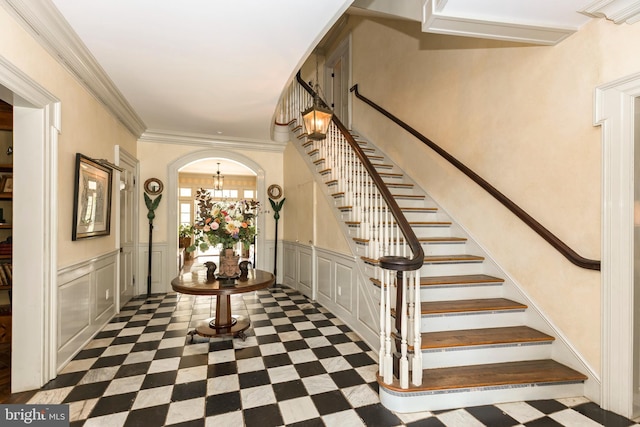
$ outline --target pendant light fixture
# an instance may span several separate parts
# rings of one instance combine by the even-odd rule
[[[316,81],[314,90],[313,105],[307,109],[302,113],[304,125],[305,126],[308,138],[314,140],[321,140],[325,139],[332,118],[333,112],[328,108],[324,104],[321,100],[319,93],[320,89],[318,74],[318,59],[316,53]]]
[[[218,164],[218,169],[216,175],[213,176],[213,180],[214,190],[218,191],[222,191],[223,189],[224,176],[220,175],[220,164],[218,161],[217,166]]]

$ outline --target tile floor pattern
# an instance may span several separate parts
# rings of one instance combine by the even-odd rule
[[[29,403],[50,404],[69,403],[72,426],[209,426],[232,427],[245,425],[250,427],[287,426],[491,426],[632,426],[634,422],[605,411],[583,398],[522,402],[445,411],[404,414],[393,413],[381,406],[377,393],[375,353],[357,335],[326,309],[291,289],[280,287],[232,297],[233,314],[249,315],[252,323],[246,340],[196,337],[191,343],[187,333],[198,322],[213,315],[215,298],[170,293],[132,300],[64,369],[57,378],[36,393]]]

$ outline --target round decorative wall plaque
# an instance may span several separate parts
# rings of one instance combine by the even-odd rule
[[[150,178],[146,180],[144,184],[144,188],[145,192],[151,195],[157,195],[163,192],[163,182],[156,178]]]
[[[273,184],[268,187],[268,194],[270,198],[274,199],[278,199],[282,196],[283,192],[282,188],[278,185],[277,184]]]

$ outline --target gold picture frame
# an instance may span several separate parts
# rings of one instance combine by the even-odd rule
[[[73,223],[72,240],[108,235],[110,234],[111,201],[112,195],[112,170],[77,152],[76,157]]]

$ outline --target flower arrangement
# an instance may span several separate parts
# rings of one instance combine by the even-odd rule
[[[199,189],[195,195],[198,205],[198,218],[194,226],[194,243],[186,251],[193,252],[197,248],[205,252],[212,246],[222,245],[223,249],[233,248],[238,242],[242,242],[244,248],[248,249],[257,234],[256,219],[260,209],[259,202],[252,200],[245,200],[233,202],[215,202],[207,190]]]

